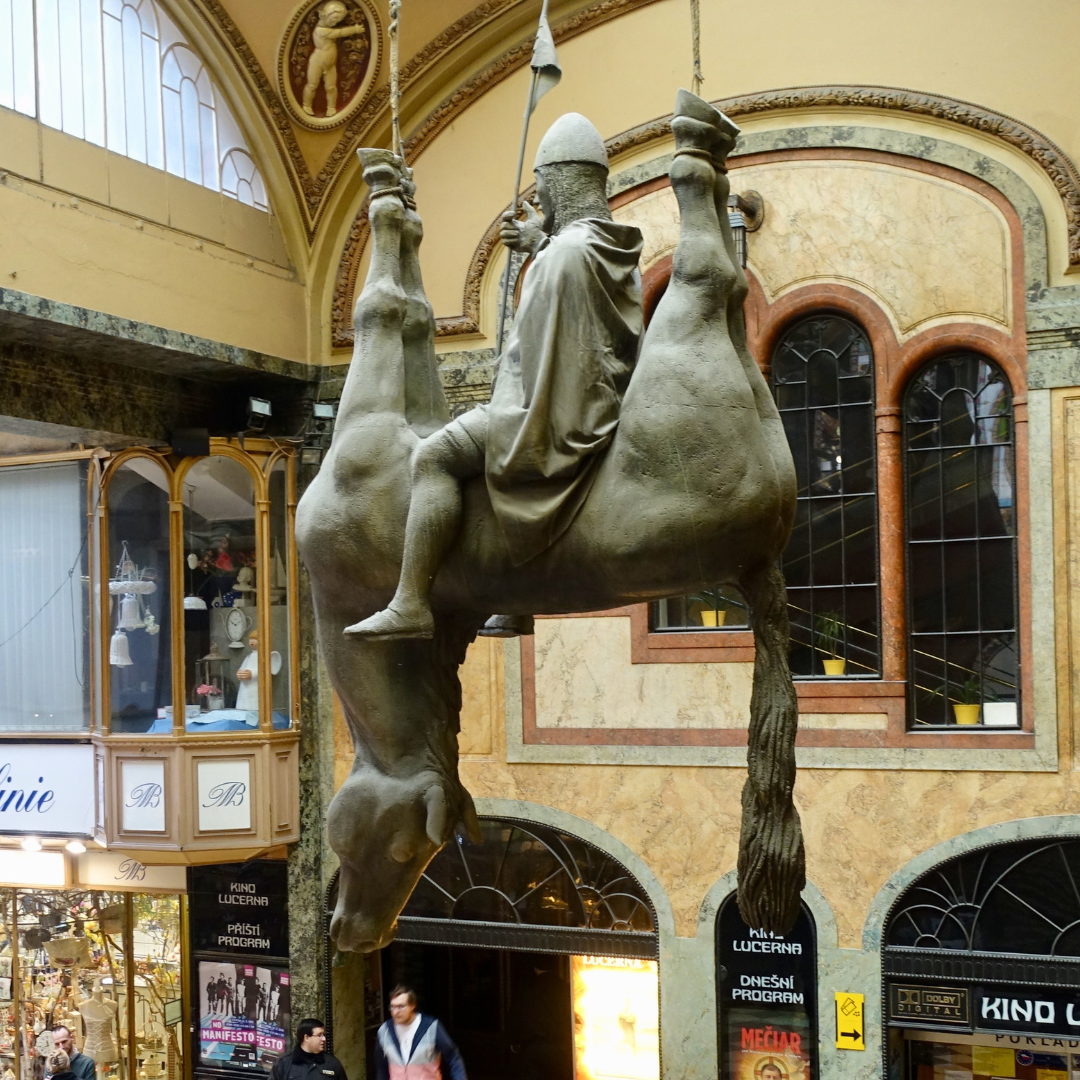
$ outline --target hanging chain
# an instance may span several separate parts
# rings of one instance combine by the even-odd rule
[[[399,158],[403,156],[399,117],[400,95],[398,35],[401,0],[389,0],[390,21],[388,30],[390,74],[390,100],[392,133],[392,150]]]
[[[703,79],[701,64],[700,39],[700,0],[690,0],[692,44],[693,65],[692,88],[694,94],[700,95]]]

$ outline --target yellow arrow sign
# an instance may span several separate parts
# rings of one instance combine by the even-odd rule
[[[836,1014],[836,1047],[839,1049],[865,1051],[864,1006],[864,994],[835,992]]]

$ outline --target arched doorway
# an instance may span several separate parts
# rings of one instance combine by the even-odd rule
[[[386,995],[395,984],[415,988],[421,1010],[438,1016],[461,1047],[470,1080],[585,1080],[597,1076],[643,1080],[660,1077],[656,914],[644,888],[619,861],[593,844],[549,825],[508,818],[481,817],[481,843],[455,836],[429,865],[400,918],[396,941],[363,967],[365,1042],[370,1049],[375,1031],[386,1015]],[[339,976],[332,989],[336,1012],[346,996]],[[336,901],[336,879],[328,892],[328,911]],[[353,1038],[358,1034],[356,1020],[348,1024]]]
[[[884,929],[883,964],[886,1016],[888,1025],[887,1068],[890,1080],[916,1080],[953,1073],[973,1078],[1007,1077],[1019,1080],[1069,1080],[1080,1068],[1080,838],[1043,838],[987,846],[943,862],[914,880],[892,906]]]

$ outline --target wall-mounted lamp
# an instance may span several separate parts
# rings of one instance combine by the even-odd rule
[[[269,400],[253,397],[249,397],[247,408],[247,430],[259,432],[265,428],[272,414],[271,404]]]
[[[311,406],[311,415],[305,425],[303,436],[303,444],[300,450],[300,465],[319,467],[332,435],[336,410],[335,404],[327,402],[313,402]]]
[[[71,840],[65,845],[65,849],[69,854],[78,855],[86,852],[86,848],[85,844],[78,840]]]
[[[739,194],[732,193],[728,199],[728,216],[735,243],[737,257],[741,266],[745,268],[747,264],[747,248],[746,239],[747,233],[758,230],[763,222],[765,210],[764,200],[757,191],[750,190]]]

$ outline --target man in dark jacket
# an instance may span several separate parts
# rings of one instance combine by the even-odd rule
[[[80,1080],[95,1080],[96,1066],[94,1059],[82,1053],[75,1048],[70,1029],[63,1024],[54,1028],[52,1033],[54,1049],[66,1051],[69,1059],[69,1070]]]
[[[271,1080],[348,1080],[344,1068],[333,1055],[325,1051],[326,1038],[324,1021],[316,1019],[305,1019],[300,1022],[296,1031],[296,1046],[292,1051],[281,1056],[275,1063],[271,1072]]]
[[[416,994],[409,987],[397,986],[391,992],[389,1001],[391,1016],[379,1029],[375,1049],[375,1080],[468,1080],[459,1049],[436,1018],[416,1012]]]

